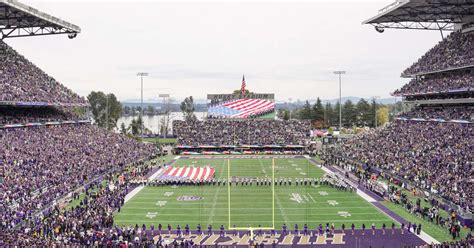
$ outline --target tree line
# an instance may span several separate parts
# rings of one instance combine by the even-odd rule
[[[318,128],[322,128],[335,127],[339,126],[339,115],[340,107],[342,116],[341,121],[342,126],[348,128],[357,126],[358,127],[372,127],[376,126],[375,122],[377,119],[377,126],[382,125],[389,121],[396,111],[401,106],[389,106],[378,103],[373,98],[370,102],[365,99],[361,99],[355,104],[350,100],[346,100],[342,106],[342,109],[338,101],[335,105],[328,102],[323,104],[319,97],[312,106],[307,100],[302,107],[292,110],[286,108],[278,109],[277,116],[281,119],[287,120],[291,118],[298,119],[313,120],[314,125]]]
[[[140,106],[136,107],[123,107],[115,95],[111,93],[107,94],[100,91],[96,92],[92,91],[87,97],[91,107],[90,111],[96,125],[111,130],[117,128],[118,119],[123,115],[136,116],[129,125],[128,127],[122,124],[118,131],[124,134],[139,135],[143,121],[140,117]],[[373,99],[369,101],[365,99],[361,99],[355,104],[350,100],[346,100],[342,106],[341,110],[342,114],[342,126],[347,128],[354,127],[370,127],[379,126],[393,119],[396,113],[402,111],[401,103],[392,104],[386,105],[378,103]],[[277,110],[277,114],[278,118],[286,120],[290,119],[301,119],[312,120],[315,127],[320,128],[338,127],[339,123],[339,103],[333,104],[329,102],[323,103],[318,96],[315,103],[311,105],[307,100],[303,106],[295,109],[282,108]],[[195,112],[196,108],[193,97],[189,96],[184,99],[179,106],[185,120],[196,120]],[[168,132],[169,120],[169,118],[162,118],[162,128],[161,133],[165,134]],[[151,105],[146,107],[143,115],[152,115],[158,111]],[[168,109],[164,114],[166,117],[170,112]],[[150,132],[150,130],[144,130],[144,134]]]

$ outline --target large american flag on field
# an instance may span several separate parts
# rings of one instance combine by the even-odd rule
[[[275,104],[273,101],[262,99],[237,99],[217,106],[209,107],[208,111],[209,115],[214,116],[219,116],[227,118],[247,118],[253,115],[255,115],[275,109]]]
[[[159,179],[165,181],[170,180],[177,181],[189,181],[187,180],[196,181],[208,181],[213,178],[215,173],[215,169],[211,167],[207,166],[205,167],[171,167],[167,168],[163,174],[159,176]]]

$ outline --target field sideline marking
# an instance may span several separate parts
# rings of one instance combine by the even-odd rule
[[[137,195],[141,190],[145,188],[145,186],[141,185],[140,185],[130,192],[124,197],[124,204],[126,203],[131,199]],[[153,179],[157,177],[163,170],[163,168],[160,169],[148,178],[149,179]],[[174,160],[169,164],[172,165],[178,160]]]
[[[137,195],[145,186],[143,185],[141,185],[135,188],[124,197],[124,203],[126,203],[131,199]],[[153,179],[157,177],[163,170],[164,169],[159,169],[159,170],[149,177],[149,179]]]
[[[376,200],[362,191],[358,189],[357,189],[356,193],[365,200],[370,203],[377,202],[377,200]]]
[[[374,202],[378,202],[376,200],[366,194],[367,193],[361,192],[358,188],[357,190],[357,194],[365,200],[369,202],[372,206],[380,212],[384,214],[394,221],[399,223],[400,224],[399,222],[387,213],[378,208],[377,206],[373,205]],[[418,236],[424,241],[428,244],[434,243],[435,244],[439,244],[439,241],[438,241],[424,231],[422,230]],[[330,172],[331,174],[335,174],[333,172],[321,165],[316,163],[314,163],[310,160],[313,164],[315,164],[321,168],[326,171],[326,170]],[[398,216],[404,220],[406,219],[402,217],[393,211],[389,209],[391,211]],[[365,195],[366,197],[363,196]]]

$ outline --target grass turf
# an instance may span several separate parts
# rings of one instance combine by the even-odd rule
[[[301,229],[304,224],[308,224],[313,230],[318,224],[333,223],[338,229],[344,223],[348,229],[353,222],[359,229],[364,222],[367,228],[373,223],[380,228],[384,222],[388,227],[393,223],[391,219],[354,193],[338,190],[328,186],[296,186],[293,179],[293,186],[275,186],[275,197],[273,202],[272,186],[233,186],[229,188],[225,186],[184,186],[174,187],[170,186],[146,187],[138,194],[123,206],[120,212],[116,212],[114,219],[116,225],[156,225],[160,223],[165,226],[169,224],[176,228],[178,224],[182,226],[188,224],[194,229],[199,222],[203,227],[211,223],[215,229],[222,224],[226,227],[230,226],[243,227],[259,227],[272,227],[273,219],[272,209],[274,203],[275,215],[275,228],[280,229],[284,222],[290,229],[297,223]],[[325,173],[305,159],[275,159],[275,178],[282,177],[291,178],[314,177],[321,177]],[[272,159],[232,159],[230,163],[230,175],[246,177],[272,177]],[[216,169],[215,178],[226,178],[229,172],[226,159],[178,160],[174,166],[182,166],[186,165],[203,166],[210,165]],[[194,196],[202,199],[193,201],[178,201],[178,196]],[[230,215],[229,214],[229,194],[230,196]]]

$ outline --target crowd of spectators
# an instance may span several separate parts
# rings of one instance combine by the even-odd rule
[[[137,227],[113,227],[113,211],[119,211],[124,203],[125,195],[134,188],[132,180],[147,175],[153,168],[146,163],[134,164],[134,168],[122,168],[123,170],[105,175],[104,180],[88,185],[84,190],[84,196],[81,200],[78,194],[74,194],[73,199],[78,201],[77,205],[71,202],[70,208],[56,204],[53,209],[41,215],[32,217],[30,221],[24,222],[15,228],[7,228],[1,225],[0,234],[0,245],[27,247],[55,247],[59,246],[82,247],[122,247],[122,245],[140,247],[149,243],[154,243],[152,239],[140,236],[141,230]]]
[[[15,124],[40,123],[62,121],[70,120],[74,121],[87,119],[85,117],[75,113],[71,111],[63,111],[55,107],[22,107],[0,106],[0,125]]]
[[[52,202],[93,179],[110,171],[122,168],[128,164],[153,157],[155,153],[155,146],[138,142],[134,140],[118,134],[112,133],[88,124],[72,124],[46,127],[11,128],[0,129],[0,197],[0,227],[5,228],[12,228],[20,222],[36,212],[48,207]]]
[[[474,65],[474,35],[470,34],[464,34],[459,31],[455,31],[448,36],[432,48],[415,63],[404,71],[402,75],[411,75],[424,73],[442,70],[452,68],[464,67],[465,66]]]
[[[455,107],[442,106],[421,105],[410,111],[400,114],[400,117],[409,118],[419,118],[427,120],[432,119],[455,120],[474,121],[474,106],[469,105],[463,106],[453,106]]]
[[[43,71],[2,41],[0,41],[0,101],[29,102],[46,102],[54,104],[60,103],[75,104],[85,104],[87,101],[48,75]]]
[[[256,119],[248,120],[226,119],[221,120],[191,121],[173,121],[173,132],[177,137],[177,143],[181,145],[240,145],[244,144],[251,145],[304,145],[310,133],[310,122],[302,120],[292,120],[288,121]]]
[[[372,167],[376,167],[412,183],[419,188],[439,195],[463,208],[474,206],[474,189],[472,185],[474,178],[473,160],[474,160],[472,136],[474,129],[473,124],[450,123],[406,121],[395,121],[379,130],[367,132],[347,141],[341,145],[328,147],[322,152],[322,159],[330,163],[345,161],[351,163],[356,162]]]
[[[397,95],[408,95],[428,93],[434,93],[456,91],[462,90],[465,91],[474,91],[474,72],[457,71],[453,73],[439,73],[427,75],[411,79],[409,83],[405,85],[400,89],[397,90],[392,94]]]

